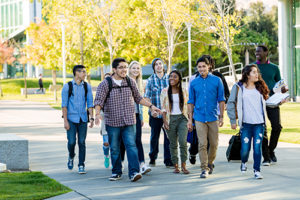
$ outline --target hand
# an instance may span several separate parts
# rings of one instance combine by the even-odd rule
[[[164,128],[167,130],[169,130],[169,126],[168,122],[164,122]]]
[[[237,125],[235,124],[231,124],[231,128],[235,130],[237,127]]]
[[[187,127],[188,127],[188,131],[191,132],[193,131],[193,125],[192,120],[188,120]]]
[[[90,124],[89,128],[93,128],[94,124],[94,120],[90,120]]]
[[[220,118],[219,119],[219,127],[222,127],[224,123],[223,121],[223,117],[222,117]]]
[[[152,117],[156,118],[158,115],[159,114],[155,111],[151,111],[151,113]]]
[[[162,113],[162,111],[158,108],[156,106],[152,105],[151,110],[151,112],[156,112],[161,115]]]
[[[101,118],[100,114],[96,114],[95,119],[95,123],[98,127],[100,124],[100,118]]]
[[[280,103],[281,106],[282,104],[288,102],[288,99],[283,99]]]
[[[71,129],[70,128],[69,122],[66,120],[64,122],[64,128],[67,130]]]
[[[141,121],[141,127],[143,127],[144,123],[144,121]]]

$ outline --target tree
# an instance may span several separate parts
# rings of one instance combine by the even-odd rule
[[[237,78],[234,65],[233,66],[232,51],[232,47],[234,44],[234,36],[240,32],[239,28],[241,21],[241,19],[237,12],[234,11],[234,1],[230,0],[213,0],[215,1],[207,0],[199,1],[200,6],[199,19],[199,23],[206,24],[206,30],[211,33],[215,36],[215,44],[223,51],[227,53],[228,58],[233,75],[237,82]]]
[[[9,63],[7,64],[12,64],[16,59],[13,54],[14,52],[14,47],[7,41],[3,41],[0,37],[0,64]]]

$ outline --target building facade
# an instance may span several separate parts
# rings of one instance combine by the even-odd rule
[[[288,81],[290,92],[290,94],[294,101],[300,101],[300,0],[278,0],[278,18],[279,50],[279,66],[283,77]]]
[[[30,42],[29,36],[25,34],[25,30],[32,22],[36,22],[41,19],[41,10],[42,0],[0,0],[0,37],[4,40],[9,40],[13,39],[22,46]],[[13,70],[17,70],[22,67],[17,64],[16,62],[16,66],[12,67],[5,64],[2,67],[3,74],[2,75],[3,78],[9,78],[14,76]],[[33,70],[38,74],[38,68],[33,68],[31,64],[27,62],[26,66],[27,72],[27,76],[30,77],[36,76],[33,74]]]

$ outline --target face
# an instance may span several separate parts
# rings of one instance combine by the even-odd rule
[[[135,77],[135,78],[139,76],[140,74],[140,65],[138,64],[133,64],[131,68],[129,70],[129,74]]]
[[[155,63],[154,70],[155,68],[155,73],[162,73],[164,69],[163,64],[164,63],[160,60],[157,60]]]
[[[251,70],[250,74],[248,76],[248,81],[250,82],[254,82],[254,83],[258,81],[258,74],[259,76],[258,71],[256,67],[252,67]]]
[[[177,86],[179,82],[179,76],[175,73],[171,73],[169,76],[169,81],[171,86]]]
[[[265,60],[267,58],[268,52],[264,52],[263,48],[261,47],[257,47],[255,53],[256,59],[260,61]]]
[[[86,76],[86,72],[87,73],[85,68],[80,69],[76,70],[76,75],[75,73],[76,77],[78,77],[80,80],[84,81]]]
[[[199,62],[197,66],[197,69],[201,76],[204,77],[202,76],[206,77],[207,76],[209,71],[210,65],[209,65],[204,62]]]
[[[116,67],[118,68],[113,68],[114,73],[119,76],[119,77],[124,78],[126,77],[128,68],[128,64],[125,62],[120,62],[118,66]]]

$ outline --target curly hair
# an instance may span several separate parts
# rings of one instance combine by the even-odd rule
[[[263,97],[265,100],[269,98],[269,91],[268,87],[265,82],[262,78],[260,71],[257,65],[255,64],[250,64],[245,66],[242,71],[242,78],[240,80],[241,83],[243,83],[247,84],[248,82],[248,77],[250,74],[253,68],[256,68],[258,72],[258,81],[255,82],[255,86],[258,91],[263,95]]]

